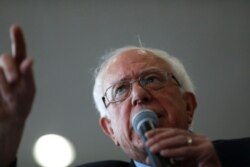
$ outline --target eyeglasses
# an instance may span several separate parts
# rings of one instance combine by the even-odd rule
[[[154,71],[149,71],[144,73],[140,75],[138,79],[134,80],[126,80],[118,82],[109,87],[105,92],[104,96],[102,98],[104,104],[106,108],[112,103],[119,102],[124,100],[130,95],[132,88],[132,84],[137,81],[139,85],[146,90],[150,91],[153,90],[157,90],[161,89],[165,87],[167,83],[173,79],[177,84],[177,85],[181,87],[180,83],[178,81],[172,73],[165,72],[157,70],[152,70]]]

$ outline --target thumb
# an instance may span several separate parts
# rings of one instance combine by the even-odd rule
[[[147,164],[151,164],[150,161],[149,157],[147,155],[147,157],[145,161]]]
[[[23,61],[20,66],[20,71],[22,76],[23,76],[27,79],[31,81],[33,80],[33,72],[32,67],[34,62],[32,58],[29,57],[24,60]]]
[[[31,58],[27,58],[24,60],[23,61],[20,66],[21,80],[20,80],[22,84],[21,83],[22,87],[21,85],[22,89],[22,91],[26,91],[26,95],[30,95],[30,99],[31,97],[32,99],[35,92],[35,83],[34,79],[32,65],[33,67],[33,59]]]

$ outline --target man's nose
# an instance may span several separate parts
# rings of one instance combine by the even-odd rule
[[[139,82],[134,82],[131,87],[132,91],[131,89],[131,101],[132,105],[144,104],[150,101],[151,97],[151,96],[150,92],[139,84]]]

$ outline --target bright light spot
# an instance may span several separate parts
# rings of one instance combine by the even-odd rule
[[[33,155],[36,161],[40,166],[47,167],[64,167],[68,166],[74,161],[75,157],[75,151],[73,146],[70,142],[70,141],[63,137],[59,135],[53,134],[49,134],[40,137],[35,144],[33,152]]]

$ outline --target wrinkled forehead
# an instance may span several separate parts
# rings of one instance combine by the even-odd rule
[[[111,59],[106,68],[104,76],[104,85],[109,85],[123,79],[130,79],[139,75],[144,71],[148,69],[158,69],[170,72],[172,71],[169,64],[164,60],[158,56],[155,55],[151,52],[141,49],[130,49],[132,50],[125,51],[123,52]]]

